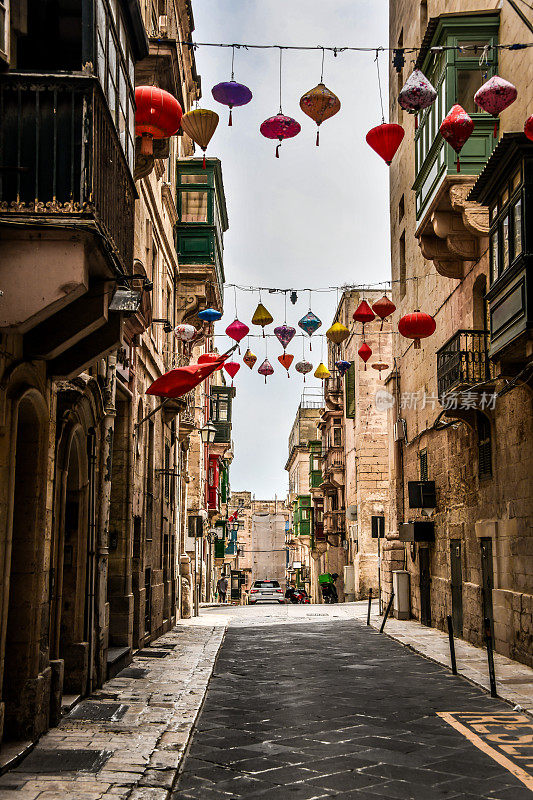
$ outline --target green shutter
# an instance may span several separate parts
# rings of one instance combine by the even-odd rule
[[[355,362],[351,362],[351,365],[345,376],[345,416],[348,418],[355,418]]]

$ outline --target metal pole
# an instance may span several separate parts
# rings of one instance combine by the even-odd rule
[[[381,555],[380,534],[379,523],[378,526],[378,606],[379,614],[382,615],[382,609],[381,586]]]
[[[392,592],[391,595],[389,602],[387,606],[383,620],[379,632],[382,633],[383,631],[391,609],[394,597],[394,592]]]
[[[367,625],[368,627],[370,624],[371,609],[372,595],[372,588],[370,588],[369,591],[368,602]]]
[[[448,615],[447,617],[447,621],[449,640],[450,651],[451,665],[452,673],[456,675],[457,671],[455,650],[454,637],[452,616]]]
[[[490,620],[486,617],[484,620],[485,636],[487,651],[489,673],[491,697],[497,697],[494,661],[493,652],[492,629]]]

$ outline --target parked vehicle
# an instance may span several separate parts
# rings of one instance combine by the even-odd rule
[[[337,573],[325,573],[319,576],[319,583],[323,598],[325,603],[338,603],[338,595],[335,584],[338,577],[339,577]]]
[[[305,590],[297,588],[290,586],[287,590],[284,597],[294,604],[303,603],[310,603],[310,599]]]
[[[250,590],[248,604],[255,604],[259,602],[277,602],[281,604],[285,603],[284,593],[278,581],[260,580],[256,580],[253,584]]]

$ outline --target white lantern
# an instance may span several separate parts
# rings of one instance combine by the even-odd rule
[[[188,324],[178,324],[174,329],[174,335],[180,340],[184,342],[189,342],[193,340],[197,333],[197,331],[192,325]]]

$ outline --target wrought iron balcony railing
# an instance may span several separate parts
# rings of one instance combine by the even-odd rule
[[[3,220],[23,217],[37,223],[52,218],[54,224],[83,226],[104,238],[107,250],[122,269],[130,272],[133,259],[133,238],[135,185],[107,104],[99,83],[94,77],[83,75],[49,75],[18,73],[5,73],[0,76],[0,214]]]
[[[494,368],[488,357],[488,341],[489,335],[487,331],[471,330],[458,330],[437,352],[437,375],[438,395],[441,397],[453,391],[465,390],[490,380],[495,376]]]

